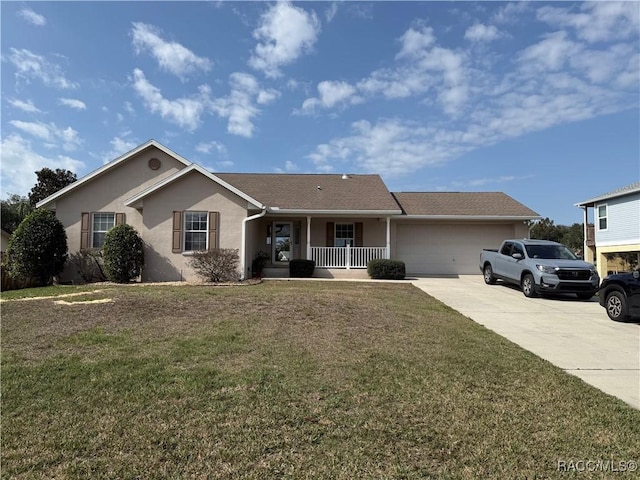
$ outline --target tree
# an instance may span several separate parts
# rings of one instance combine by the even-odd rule
[[[36,172],[37,178],[37,182],[31,190],[29,194],[29,201],[33,207],[38,202],[51,195],[77,180],[76,174],[68,170],[58,169],[54,171],[46,167]]]
[[[102,249],[104,261],[104,270],[108,280],[119,283],[126,283],[140,275],[144,261],[144,244],[138,233],[132,226],[125,224],[121,224],[114,227],[107,232],[105,236],[105,241]]]
[[[1,229],[10,234],[14,232],[27,215],[33,211],[33,209],[27,197],[23,197],[16,194],[10,194],[6,200],[0,200]]]
[[[559,242],[561,238],[561,233],[555,225],[553,221],[547,217],[539,221],[534,224],[530,231],[530,237],[533,239],[541,239],[554,241]]]
[[[38,209],[27,215],[14,232],[9,243],[7,254],[7,261],[10,274],[15,277],[25,277],[32,278],[41,285],[47,285],[51,283],[54,276],[62,272],[67,258],[67,237],[62,223],[58,220],[53,212],[45,209]]]

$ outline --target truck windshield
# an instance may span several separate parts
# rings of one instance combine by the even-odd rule
[[[561,259],[576,260],[578,259],[573,252],[563,245],[528,245],[525,247],[530,258],[553,259]]]

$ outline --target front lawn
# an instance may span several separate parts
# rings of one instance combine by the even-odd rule
[[[558,466],[598,460],[618,462],[637,461],[640,450],[640,412],[590,386],[480,326],[408,284],[293,281],[274,281],[248,287],[162,286],[95,287],[101,291],[74,297],[16,300],[2,302],[2,478],[281,478],[374,479],[397,478],[469,479],[544,478],[607,478],[601,469],[563,472]],[[75,287],[45,290],[46,295],[75,293]]]

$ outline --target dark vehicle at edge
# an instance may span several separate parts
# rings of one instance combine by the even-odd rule
[[[633,317],[640,318],[640,267],[634,271],[629,273],[616,274],[610,275],[604,278],[600,286],[599,293],[599,302],[606,310],[607,314],[611,320],[618,321],[623,321]]]

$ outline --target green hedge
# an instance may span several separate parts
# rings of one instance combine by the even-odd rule
[[[289,274],[291,278],[307,278],[312,277],[315,267],[315,263],[313,260],[299,259],[292,259],[289,263]]]
[[[401,261],[386,259],[375,259],[370,261],[367,266],[367,271],[370,277],[374,279],[392,279],[396,280],[405,278],[405,263]]]

